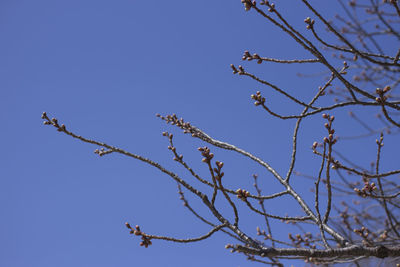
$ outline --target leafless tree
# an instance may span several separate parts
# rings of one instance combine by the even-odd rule
[[[65,125],[43,113],[44,124],[54,126],[58,131],[80,140],[97,146],[95,153],[101,156],[117,153],[139,160],[156,168],[177,182],[179,195],[185,206],[197,219],[210,226],[210,231],[201,237],[182,239],[145,233],[139,226],[126,225],[130,233],[142,238],[140,245],[148,247],[156,240],[184,243],[202,241],[217,232],[223,232],[237,242],[225,246],[233,252],[242,253],[251,261],[280,266],[282,260],[303,260],[311,264],[351,263],[359,266],[362,260],[374,258],[384,259],[393,267],[400,256],[400,168],[381,172],[384,135],[396,136],[399,132],[400,99],[397,93],[400,81],[400,8],[397,0],[337,1],[342,7],[341,15],[337,15],[334,21],[329,21],[307,0],[300,1],[313,15],[304,19],[304,29],[296,29],[279,7],[268,1],[241,0],[246,11],[252,11],[277,27],[310,54],[310,59],[282,59],[265,57],[245,50],[242,60],[259,63],[278,64],[318,64],[328,75],[320,75],[321,85],[310,100],[305,100],[290,94],[287,90],[247,71],[243,66],[230,65],[234,74],[247,77],[273,90],[303,110],[298,114],[284,114],[287,110],[276,111],[269,107],[264,93],[258,91],[251,95],[255,105],[266,111],[267,115],[294,122],[294,130],[292,138],[292,149],[286,174],[279,173],[276,169],[263,159],[234,145],[216,139],[194,125],[175,115],[157,115],[160,119],[181,129],[186,133],[208,144],[198,149],[208,173],[207,177],[200,175],[179,153],[174,143],[173,134],[164,132],[175,161],[186,170],[181,174],[170,171],[155,161],[108,144],[80,136],[67,129]],[[248,158],[261,166],[282,185],[282,191],[263,193],[256,174],[253,175],[254,187],[245,189],[230,188],[224,185],[224,163],[216,158],[212,152],[212,147],[228,150]],[[298,133],[303,121],[313,116],[323,117],[326,135],[323,139],[312,144],[310,156],[320,158],[320,164],[310,171],[313,176],[294,170],[297,157]],[[370,166],[358,166],[354,159],[360,151],[348,157],[336,149],[336,144],[347,139],[362,142],[364,136],[376,136],[376,158]],[[345,109],[349,110],[349,118],[367,130],[366,134],[358,136],[348,136],[344,133],[336,134],[334,112]],[[285,197],[293,198],[303,212],[299,215],[271,214],[268,210],[268,201]],[[250,233],[243,231],[240,226],[239,205],[246,206],[253,215],[265,217],[265,225]],[[304,192],[299,192],[292,183],[293,175],[313,180],[313,204],[304,199]],[[298,233],[289,234],[286,240],[276,238],[270,220],[275,220],[298,230]],[[185,193],[201,200],[215,220],[208,220],[191,206]],[[371,126],[368,117],[356,115],[354,111],[374,107],[382,127]],[[225,200],[232,210],[223,210],[216,205],[216,198]],[[210,190],[199,191],[195,182],[203,184]],[[388,42],[394,47],[398,47],[398,51],[392,51],[383,44]],[[233,213],[234,220],[227,219]]]

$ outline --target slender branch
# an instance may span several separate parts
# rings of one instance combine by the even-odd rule
[[[266,225],[267,227],[269,237],[270,241],[271,239],[272,247],[275,247],[275,242],[273,239],[272,231],[271,226],[269,222],[268,216],[264,216]],[[253,175],[254,182],[254,186],[256,190],[258,195],[260,196],[262,191],[261,190],[258,185],[258,175],[256,174]],[[259,203],[261,207],[262,211],[262,212],[266,213],[265,205],[264,204],[264,200],[259,200]]]
[[[298,132],[302,118],[303,117],[299,117],[297,121],[295,127],[293,137],[292,152],[290,165],[285,179],[289,184],[290,177],[292,173],[295,164],[297,149],[297,138]],[[320,88],[318,92],[313,98],[308,105],[309,106],[313,105],[317,100],[320,96],[324,94],[326,88],[332,84],[330,83],[334,80],[335,76],[332,74],[330,78],[325,84],[322,88]],[[308,109],[306,106],[301,114],[301,116],[305,114],[307,113]],[[343,70],[345,69],[344,67]]]
[[[318,178],[316,182],[315,183],[315,205],[316,211],[318,218],[318,225],[320,229],[321,237],[323,241],[324,245],[328,250],[330,247],[326,239],[322,224],[321,216],[319,208],[319,185],[321,178],[322,172],[324,167],[325,159],[326,147],[326,143],[324,143],[323,148],[323,154],[321,166],[318,174]]]
[[[238,212],[236,206],[233,202],[229,196],[226,192],[222,184],[222,177],[219,177],[218,182],[219,183],[219,187],[221,190],[223,194],[231,206],[234,212],[235,219],[233,220],[235,221],[234,224],[236,226],[238,226],[239,218]]]
[[[202,236],[195,238],[181,239],[170,237],[164,236],[152,235],[144,233],[139,230],[136,230],[136,231],[131,228],[129,224],[126,224],[129,229],[133,230],[133,232],[131,232],[136,234],[134,235],[139,235],[150,241],[152,239],[156,239],[174,242],[181,243],[188,243],[197,242],[205,239],[209,237],[223,228],[228,226],[226,224],[222,224],[215,227],[209,231],[209,232]]]
[[[181,187],[179,183],[177,183],[178,188],[178,192],[180,196],[180,198],[183,202],[183,205],[197,218],[207,224],[211,226],[216,227],[216,225],[207,220],[202,216],[200,215],[194,210],[186,199],[183,192]],[[221,231],[233,238],[239,241],[240,242],[244,242],[236,236],[229,232],[223,229],[219,230]]]
[[[387,201],[385,197],[384,199],[384,192],[382,184],[381,177],[377,177],[378,186],[380,193],[381,196],[383,196],[382,200],[382,204],[384,208],[386,215],[391,227],[390,229],[395,233],[397,237],[400,237],[399,233],[394,225],[393,221],[392,216],[387,206]],[[378,147],[377,151],[376,168],[376,174],[379,174],[379,170],[381,154],[381,150],[383,146],[383,135],[381,132],[380,139],[376,141]]]
[[[286,217],[274,215],[263,212],[260,211],[253,207],[250,202],[246,199],[244,199],[244,201],[250,209],[259,214],[267,217],[284,221],[302,221],[311,220],[311,218],[310,216],[296,217],[292,217],[284,216]]]

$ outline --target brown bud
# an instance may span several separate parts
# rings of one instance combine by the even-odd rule
[[[316,142],[313,142],[312,148],[314,148],[314,149],[318,146],[318,142],[314,141]]]
[[[231,69],[233,70],[233,74],[239,73],[238,72],[238,71],[234,65],[232,64],[230,64]]]
[[[383,89],[383,93],[386,93],[391,90],[391,87],[389,86],[385,86]]]

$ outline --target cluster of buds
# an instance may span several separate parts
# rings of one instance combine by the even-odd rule
[[[362,189],[354,188],[354,190],[359,196],[366,197],[372,193],[372,192],[376,190],[376,186],[374,182],[370,183],[368,179],[364,178],[364,185]]]
[[[379,139],[376,139],[376,142],[379,147],[383,147],[384,143],[383,142],[383,134],[382,132]]]
[[[230,64],[231,69],[233,70],[233,74],[239,73],[237,74],[241,75],[245,73],[243,72],[245,72],[243,67],[240,65],[239,65],[237,69],[233,64]]]
[[[242,58],[242,60],[247,60],[249,61],[253,60],[257,60],[257,63],[260,64],[261,64],[263,60],[262,59],[257,53],[254,53],[252,56],[249,51],[246,50],[243,55]]]
[[[383,233],[379,235],[379,240],[381,241],[385,241],[388,237],[388,231],[386,230],[385,229]]]
[[[275,4],[273,3],[268,2],[270,1],[263,1],[259,4],[263,5],[263,4],[269,7],[268,11],[270,12],[274,12],[275,10]]]
[[[198,149],[201,153],[204,158],[203,157],[202,161],[208,164],[210,164],[211,161],[214,156],[214,154],[210,152],[210,149],[209,148],[205,146],[206,147],[199,147]]]
[[[306,28],[308,29],[312,29],[315,22],[315,20],[310,18],[311,17],[306,17],[308,18],[304,19],[304,22],[307,24]]]
[[[290,232],[288,235],[289,238],[296,247],[298,247],[301,245],[303,245],[311,248],[314,249],[316,248],[316,245],[311,243],[313,238],[312,234],[308,232],[304,234],[304,236],[303,238],[300,234],[296,234],[294,238]]]
[[[391,87],[389,86],[385,86],[383,89],[379,88],[376,89],[376,94],[377,92],[378,97],[375,98],[376,102],[380,103],[384,103],[387,99],[389,97],[386,95],[385,94],[391,90]]]
[[[48,117],[46,112],[43,112],[41,118],[45,120],[44,123],[46,125],[52,124],[51,123],[49,117]]]
[[[130,228],[130,234],[133,234],[137,236],[141,236],[142,242],[141,240],[140,246],[143,246],[147,248],[148,246],[152,244],[151,239],[151,238],[146,235],[146,234],[141,231],[139,226],[137,225],[136,224],[135,228],[132,228],[129,223],[125,223],[126,226],[129,230]]]
[[[224,172],[221,172],[222,168],[224,164],[223,162],[217,161],[216,160],[216,165],[217,167],[213,169],[216,175],[215,176],[216,179],[220,181],[224,175]]]
[[[369,236],[369,232],[368,228],[367,228],[363,226],[359,229],[354,229],[353,232],[364,238],[367,238]]]
[[[268,240],[273,238],[272,237],[269,233],[268,235],[265,230],[260,230],[260,228],[258,227],[256,228],[257,232],[257,235],[260,236],[264,236],[264,240]]]
[[[254,101],[255,100],[254,104],[255,106],[264,105],[264,104],[266,100],[261,94],[260,91],[257,91],[256,94],[252,94],[251,97]]]
[[[169,124],[175,125],[183,130],[184,133],[191,133],[193,137],[194,136],[196,131],[195,131],[193,127],[189,122],[185,122],[183,118],[178,119],[178,118],[175,114],[163,116],[159,114],[156,114],[156,116],[160,118],[166,122],[167,124],[171,123]]]
[[[232,253],[236,251],[236,249],[235,245],[232,244],[229,244],[225,245],[226,250],[227,249],[231,249],[230,252]]]
[[[325,127],[328,131],[328,137],[324,137],[324,142],[331,145],[335,144],[337,142],[337,138],[334,138],[333,136],[335,132],[335,131],[332,127],[332,122],[333,122],[335,118],[334,116],[330,116],[326,114],[323,114],[322,117],[327,120],[329,121],[323,125],[325,126]]]
[[[45,120],[43,123],[45,125],[52,125],[58,129],[56,130],[60,132],[64,131],[65,133],[66,129],[66,128],[64,124],[60,125],[59,124],[57,119],[55,118],[50,119],[47,115],[46,112],[43,112],[41,118]]]
[[[176,149],[173,145],[172,138],[173,140],[173,134],[171,134],[167,132],[163,132],[162,135],[166,137],[168,137],[168,138],[170,142],[170,146],[169,144],[168,149],[172,151],[174,155],[174,160],[180,162],[182,162],[183,158],[183,155],[179,155],[177,154]]]
[[[256,1],[246,0],[241,0],[241,3],[243,3],[245,8],[245,11],[249,11],[252,7],[256,6]]]
[[[236,192],[238,198],[244,201],[246,201],[248,196],[249,196],[249,192],[245,190],[241,189],[237,189]]]
[[[349,66],[345,60],[343,63],[343,67],[339,73],[344,75],[347,74],[347,70],[349,67]]]

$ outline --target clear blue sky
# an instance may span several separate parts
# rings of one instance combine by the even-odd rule
[[[233,241],[220,233],[200,243],[186,245],[157,241],[147,249],[139,246],[139,240],[129,234],[123,223],[139,224],[145,232],[184,238],[205,234],[209,229],[184,209],[178,198],[176,184],[160,172],[134,160],[117,155],[109,155],[99,159],[93,152],[97,147],[81,143],[42,124],[41,113],[45,110],[76,133],[105,142],[151,158],[191,179],[173,160],[161,131],[174,131],[178,150],[184,152],[185,158],[203,175],[207,171],[196,148],[203,144],[162,123],[154,114],[176,113],[216,138],[233,143],[262,157],[282,173],[286,173],[294,121],[282,123],[254,107],[249,96],[257,90],[270,91],[245,78],[233,76],[229,64],[240,64],[243,51],[247,49],[265,56],[285,58],[310,57],[285,36],[253,12],[245,12],[240,1],[169,1],[39,0],[35,1],[5,0],[0,3],[0,109],[2,151],[0,155],[0,266],[10,267],[161,266],[250,266],[243,256],[229,253],[223,246]],[[251,175],[258,172],[266,194],[276,192],[281,189],[265,171],[240,156],[213,148],[217,159],[225,162],[226,184],[251,190]],[[292,66],[286,69],[278,65],[245,63],[249,68],[267,80],[280,85],[307,100],[321,83],[321,79],[300,79],[294,75],[299,70]],[[299,166],[302,171],[315,175],[317,161],[309,149],[313,141],[320,141],[324,135],[323,120],[319,117],[305,122],[301,135]],[[309,14],[299,6],[281,3],[297,28],[304,28],[303,19]],[[298,107],[290,107],[287,101],[274,94],[266,95],[270,106],[287,114],[301,111]],[[287,199],[269,206],[271,214],[297,213],[298,209]],[[242,228],[255,236],[255,227],[262,224],[262,218],[255,219],[243,210]],[[359,158],[360,163],[369,163],[374,157],[374,141],[365,150],[365,158]],[[274,224],[275,230],[282,236],[287,236],[286,225]],[[312,183],[295,182],[305,193]],[[195,207],[211,218],[196,200],[189,198]],[[328,1],[318,5],[325,13],[329,13]],[[312,67],[300,70],[310,74],[321,69]],[[347,128],[344,120],[338,127]],[[226,216],[231,217],[230,210],[226,209]]]

